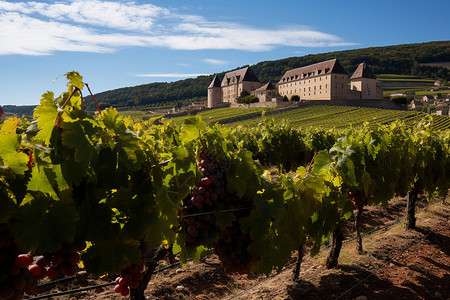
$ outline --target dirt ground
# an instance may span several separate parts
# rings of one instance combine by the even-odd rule
[[[147,299],[165,299],[169,300],[182,299],[198,300],[215,299],[352,299],[442,299],[450,300],[450,195],[444,203],[442,198],[428,204],[423,197],[416,212],[418,230],[404,231],[405,223],[404,215],[406,203],[404,198],[392,199],[388,208],[376,207],[367,207],[363,214],[363,245],[365,253],[361,255],[357,254],[351,219],[344,225],[346,238],[339,259],[339,268],[328,270],[323,266],[330,249],[325,245],[317,257],[304,256],[299,281],[294,281],[292,277],[296,256],[295,252],[290,262],[279,274],[263,275],[228,275],[224,272],[216,255],[210,255],[203,262],[193,263],[186,268],[176,267],[154,274],[146,292]],[[126,299],[113,292],[113,285],[92,290],[50,298],[75,300],[88,299]],[[43,294],[47,294],[64,290],[70,290],[110,282],[109,278],[93,280],[85,274],[81,274],[76,279],[69,282],[62,282]],[[161,268],[169,263],[162,261]]]

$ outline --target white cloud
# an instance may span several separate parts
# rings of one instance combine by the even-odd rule
[[[139,74],[135,76],[140,77],[148,77],[167,78],[185,78],[192,77],[205,76],[210,74],[189,74],[171,73],[164,73],[162,74]]]
[[[0,55],[14,54],[33,55],[48,55],[58,51],[99,52],[112,52],[121,47],[162,47],[179,50],[198,50],[213,49],[255,51],[266,51],[280,46],[313,47],[355,45],[343,42],[337,36],[299,27],[292,27],[274,30],[254,28],[241,24],[229,22],[209,22],[202,16],[176,14],[168,9],[150,4],[138,4],[134,2],[120,2],[96,0],[67,0],[50,3],[42,2],[12,2],[0,0]],[[205,61],[212,64],[224,64],[228,62],[210,59]]]
[[[146,4],[138,5],[133,2],[125,2],[127,3],[95,0],[75,0],[71,2],[58,2],[51,4],[35,2],[21,2],[13,3],[5,1],[0,1],[0,9],[7,11],[13,11],[25,14],[36,14],[53,19],[72,21],[76,23],[93,25],[119,29],[134,30],[142,31],[151,29],[155,18],[162,17],[169,14],[169,10],[150,4]]]
[[[210,64],[219,65],[225,65],[229,63],[229,62],[225,60],[213,59],[207,58],[203,60],[205,62]]]

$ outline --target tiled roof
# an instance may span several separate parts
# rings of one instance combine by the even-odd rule
[[[227,86],[228,84],[228,80],[229,80],[234,77],[238,78],[239,83],[240,82],[246,81],[255,82],[260,82],[249,66],[245,68],[233,71],[226,73],[222,81],[221,86]]]
[[[220,80],[218,79],[217,75],[215,75],[211,83],[208,87],[208,88],[219,87],[221,86]]]
[[[255,92],[259,91],[272,90],[276,90],[276,88],[272,83],[270,80],[268,83],[261,87],[255,90]]]
[[[370,69],[366,64],[367,63],[363,63],[359,64],[356,70],[353,74],[350,79],[367,78],[369,78],[376,79],[376,78]]]
[[[343,74],[347,75],[348,73],[336,59],[330,60],[314,64],[287,71],[280,80],[279,84],[295,80],[298,80],[306,78],[310,78],[315,77],[321,75],[334,73],[339,74]]]

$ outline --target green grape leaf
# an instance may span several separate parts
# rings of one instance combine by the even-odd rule
[[[22,175],[28,170],[27,161],[28,163],[28,155],[22,152],[18,152],[20,144],[19,136],[14,133],[8,133],[0,132],[0,160],[3,161],[3,165],[9,167],[14,173]]]
[[[312,164],[311,172],[317,174],[322,169],[328,169],[332,166],[333,162],[332,163],[331,155],[326,150],[322,150],[315,156],[313,166]]]
[[[295,249],[296,242],[288,237],[279,235],[273,235],[265,239],[261,239],[250,244],[249,250],[254,256],[259,257],[259,259],[253,268],[256,271],[261,273],[268,274],[274,269],[279,273],[290,258],[292,250]]]
[[[81,90],[83,89],[84,85],[82,81],[83,77],[77,72],[76,71],[72,71],[65,74],[68,80],[68,81],[67,85],[70,86],[71,85]]]
[[[40,105],[35,108],[33,118],[37,119],[37,124],[40,129],[39,133],[35,137],[35,139],[43,141],[45,145],[49,146],[53,130],[55,126],[55,122],[58,114],[58,110],[56,105],[54,101],[54,92],[48,92],[43,94],[40,102]]]
[[[370,174],[367,172],[365,172],[362,177],[363,191],[365,199],[366,198],[370,197],[369,196],[371,182],[372,182]]]
[[[186,119],[182,125],[182,129],[180,133],[180,140],[185,143],[189,143],[196,140],[200,135],[201,131],[205,131],[206,125],[199,117],[191,117]]]
[[[14,202],[9,195],[7,190],[3,187],[1,183],[0,184],[0,223],[7,223],[10,217],[14,214],[16,206]]]
[[[67,190],[70,188],[68,184],[62,174],[61,165],[51,165],[51,167],[46,167],[38,165],[33,168],[32,175],[27,185],[27,189],[30,191],[39,191],[43,193],[47,193],[51,195],[55,199],[59,199],[56,193],[59,189],[59,191]]]
[[[207,255],[208,251],[208,249],[203,246],[200,246],[195,249],[195,252],[193,256],[193,261],[196,262],[200,261],[203,258]]]
[[[82,259],[86,268],[87,272],[97,274],[117,274],[124,268],[132,264],[141,264],[141,252],[139,248],[140,244],[138,241],[127,238],[119,234],[115,238],[98,241],[82,255]]]
[[[227,227],[231,226],[232,224],[236,219],[235,214],[234,216],[233,212],[223,212],[217,211],[215,215],[216,217],[216,225],[220,228],[218,229],[223,230]]]
[[[33,168],[33,170],[32,175],[27,185],[27,189],[30,191],[39,191],[45,194],[55,195],[55,191],[47,176],[47,172],[45,171],[51,171],[50,167],[49,169],[39,165]]]
[[[76,162],[91,162],[94,152],[96,152],[94,145],[90,138],[96,132],[94,127],[96,124],[95,122],[89,119],[71,119],[69,118],[60,125],[64,130],[61,137],[63,144],[75,150],[74,158]]]
[[[32,194],[33,199],[22,206],[11,225],[12,229],[16,234],[16,241],[19,247],[24,250],[38,250],[44,252],[53,252],[59,250],[64,242],[69,242],[74,240],[76,224],[79,219],[79,214],[72,204],[61,201],[55,201],[42,193],[34,192]]]

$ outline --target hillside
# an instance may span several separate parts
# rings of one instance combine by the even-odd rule
[[[450,41],[437,41],[425,43],[410,44],[339,51],[281,59],[272,61],[265,61],[251,66],[260,81],[265,82],[272,80],[276,81],[288,70],[334,58],[338,58],[343,67],[351,74],[360,62],[365,61],[375,74],[392,74],[413,75],[450,80],[450,70],[444,66],[446,62],[450,62]],[[152,107],[169,104],[173,105],[187,103],[197,100],[206,100],[207,88],[213,77],[213,73],[209,76],[202,76],[192,79],[181,80],[169,83],[153,83],[130,87],[126,87],[103,92],[95,95],[98,102],[104,107],[112,106],[117,107],[133,106],[146,107]],[[95,109],[93,101],[88,101],[86,106],[90,109]],[[217,75],[222,76],[229,71],[225,71]],[[434,66],[435,61],[440,63]]]
[[[296,128],[321,128],[326,130],[334,128],[339,129],[349,128],[349,126],[358,127],[367,122],[374,125],[383,124],[389,124],[397,120],[404,122],[406,126],[415,126],[428,116],[421,112],[370,108],[366,107],[334,106],[326,105],[313,105],[301,107],[292,107],[288,109],[277,109],[269,110],[262,108],[254,108],[250,109],[242,108],[225,108],[206,110],[197,114],[207,123],[220,123],[232,127],[241,126],[256,127],[262,120],[263,110],[265,115],[274,119],[277,124],[281,123],[285,120],[292,126]],[[450,130],[450,116],[429,116],[429,120],[433,120],[432,125],[433,130],[438,131]],[[177,124],[181,124],[188,116],[167,119]]]

